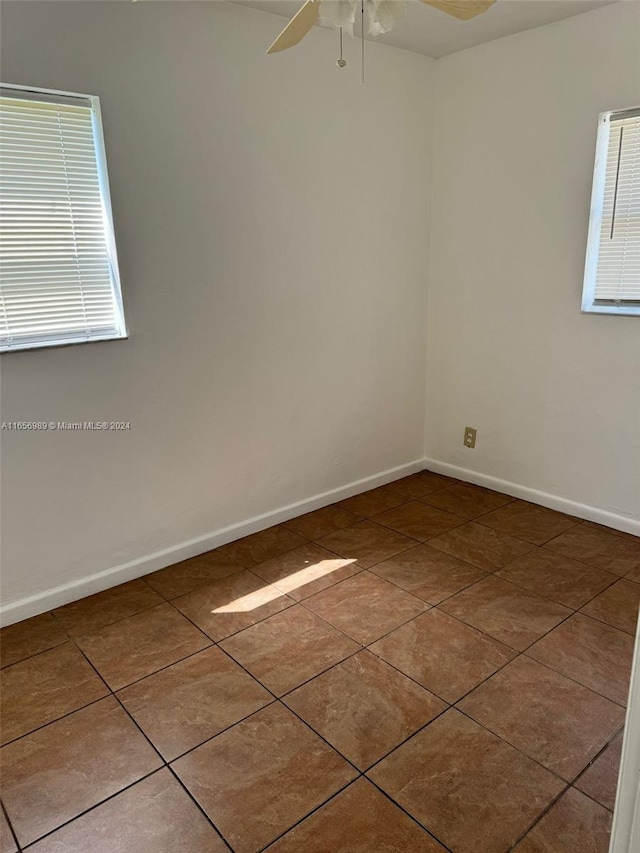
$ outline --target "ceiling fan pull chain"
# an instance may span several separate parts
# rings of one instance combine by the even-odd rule
[[[340,57],[337,62],[338,67],[344,68],[347,64],[343,57],[343,28],[339,26],[339,41]]]
[[[361,56],[362,76],[361,81],[364,85],[365,79],[365,16],[364,18],[365,11],[364,4],[364,0],[361,0]]]

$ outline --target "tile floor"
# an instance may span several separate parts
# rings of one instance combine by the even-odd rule
[[[607,853],[640,588],[640,539],[478,487],[423,472],[322,509],[115,588],[2,630],[2,800],[0,853],[175,853],[439,853]]]

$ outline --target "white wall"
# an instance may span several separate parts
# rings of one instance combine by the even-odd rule
[[[2,362],[2,420],[130,420],[131,432],[3,433],[3,600],[6,605],[249,519],[255,516],[423,457],[424,439],[425,326],[433,60],[379,45],[368,45],[367,85],[359,85],[358,43],[347,43],[348,69],[336,69],[337,36],[316,28],[300,50],[269,58],[263,54],[282,22],[270,15],[223,3],[2,3],[2,80],[100,95],[130,340],[4,355]],[[63,593],[68,600],[125,579],[120,575]],[[30,602],[14,619],[61,602],[59,595]]]
[[[640,104],[640,2],[624,2],[462,52],[438,61],[428,340],[427,457],[617,514],[640,519],[640,319],[580,314],[580,304],[598,112]],[[478,428],[477,447],[470,451],[461,445],[465,424]]]
[[[597,113],[640,102],[637,34],[640,27],[640,3],[622,3],[437,60],[368,43],[368,84],[359,85],[358,45],[347,41],[348,69],[335,69],[336,35],[316,27],[299,50],[268,58],[263,53],[281,22],[272,16],[224,3],[4,3],[2,9],[2,80],[101,95],[130,340],[7,355],[2,358],[2,420],[130,420],[129,433],[2,433],[3,599],[10,621],[212,546],[211,533],[422,458],[424,450],[426,288],[430,240],[426,457],[554,496],[628,517],[640,518],[640,320],[579,314]],[[431,231],[429,223],[432,116],[437,122]],[[462,448],[462,430],[468,424],[479,428],[476,450]]]

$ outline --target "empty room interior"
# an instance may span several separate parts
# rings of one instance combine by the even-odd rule
[[[640,853],[640,66],[640,0],[4,0],[0,3],[1,697],[0,853],[631,853]]]

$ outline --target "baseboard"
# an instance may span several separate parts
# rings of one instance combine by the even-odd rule
[[[277,509],[176,545],[67,583],[0,606],[0,625],[5,626],[44,612],[144,575],[298,516],[375,487],[386,484],[426,468],[435,472],[492,489],[562,512],[602,524],[618,530],[640,536],[640,520],[614,513],[434,459],[426,458],[408,463]]]
[[[598,523],[628,533],[640,536],[640,521],[636,519],[564,498],[545,492],[468,469],[425,457],[424,467],[436,473],[445,475],[491,489],[574,516]]]
[[[202,536],[144,556],[125,563],[0,606],[0,625],[4,626],[25,619],[109,588],[197,555],[327,505],[412,474],[424,468],[424,460],[420,459],[385,471],[260,515],[239,523],[206,534]]]

